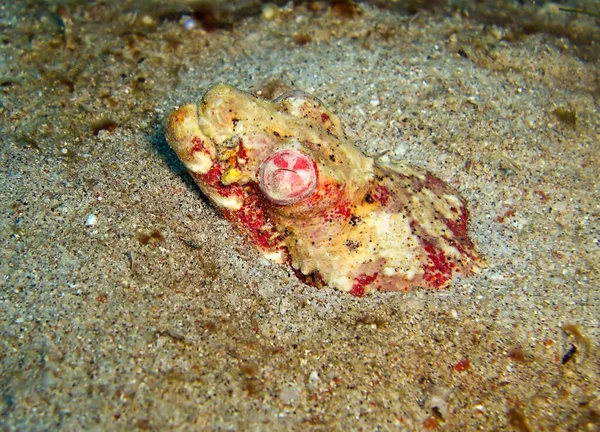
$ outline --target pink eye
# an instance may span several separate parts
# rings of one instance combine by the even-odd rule
[[[314,192],[317,182],[317,175],[315,162],[306,154],[298,150],[292,149],[284,149],[273,154],[263,161],[260,167],[258,177],[259,183],[261,190],[270,201],[276,204],[283,205],[287,205],[295,203],[309,196]]]

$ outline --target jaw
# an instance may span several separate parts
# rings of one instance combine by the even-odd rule
[[[171,147],[176,153],[188,171],[197,174],[206,174],[210,169],[216,156],[216,149],[212,141],[203,132],[198,123],[198,110],[196,105],[192,104],[187,104],[180,107],[171,114],[168,119],[166,129],[166,135],[167,141]]]

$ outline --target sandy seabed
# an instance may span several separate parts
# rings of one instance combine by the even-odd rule
[[[175,3],[164,8],[109,1],[86,5],[41,6],[35,2],[1,6],[0,109],[1,145],[0,212],[0,430],[431,430],[600,431],[599,299],[600,240],[599,175],[600,148],[598,24],[592,17],[560,11],[556,4],[507,5],[494,25],[482,2],[422,9],[315,3],[289,5],[267,20],[261,13],[224,17],[207,8],[188,15],[189,5]],[[268,98],[294,88],[314,94],[341,117],[350,138],[368,155],[384,154],[423,167],[459,189],[470,205],[472,236],[488,267],[442,291],[417,290],[358,298],[327,288],[317,289],[301,284],[289,269],[263,260],[203,197],[164,140],[164,122],[169,112],[183,102],[197,101],[211,84],[223,82]]]

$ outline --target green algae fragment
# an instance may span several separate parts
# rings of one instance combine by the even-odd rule
[[[558,107],[552,111],[552,114],[561,122],[574,128],[576,128],[577,124],[578,117],[576,111],[574,110],[563,107]]]

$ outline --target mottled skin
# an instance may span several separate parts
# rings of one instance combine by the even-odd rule
[[[447,286],[456,275],[467,275],[478,267],[479,259],[467,234],[468,211],[463,200],[456,191],[424,170],[402,164],[390,164],[385,158],[373,159],[362,154],[344,135],[340,121],[315,98],[300,92],[291,93],[272,101],[263,100],[221,83],[211,88],[198,105],[188,104],[180,107],[169,116],[166,135],[168,141],[201,189],[234,225],[269,258],[282,263],[290,263],[301,279],[314,285],[327,285],[361,296],[374,290],[405,291],[417,286],[440,288]],[[297,185],[284,183],[296,175],[293,169],[283,169],[273,185],[263,178],[273,172],[273,156],[269,165],[266,159],[277,153],[298,155],[313,164],[310,168],[313,178],[304,179],[301,194],[292,195]]]

